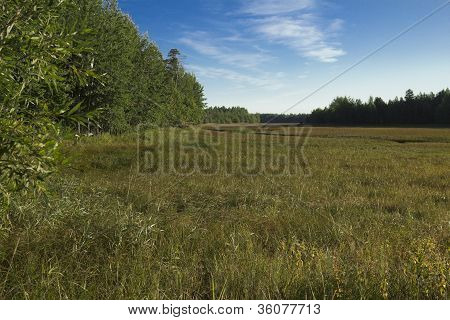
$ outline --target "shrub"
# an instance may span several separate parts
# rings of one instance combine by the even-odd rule
[[[40,189],[44,178],[53,170],[57,159],[57,149],[60,133],[59,124],[64,121],[83,121],[88,115],[82,113],[83,101],[77,101],[73,94],[74,88],[85,87],[95,78],[92,63],[88,63],[89,50],[76,41],[76,32],[70,31],[71,27],[61,21],[62,13],[75,4],[70,1],[48,1],[42,0],[28,1],[6,0],[0,7],[0,155],[0,193],[7,197],[12,192],[21,190]]]

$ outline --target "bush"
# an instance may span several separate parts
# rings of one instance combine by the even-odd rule
[[[89,57],[89,50],[75,41],[76,32],[70,31],[71,27],[61,21],[62,13],[68,11],[74,4],[70,1],[28,1],[6,0],[0,8],[0,124],[0,190],[2,195],[8,197],[10,193],[16,191],[42,188],[42,180],[54,169],[57,156],[57,149],[60,131],[59,126],[62,121],[83,121],[87,115],[82,114],[82,102],[73,97],[72,91],[77,87],[86,87],[95,76],[92,70],[92,63],[87,63],[87,59],[79,59],[80,56]]]

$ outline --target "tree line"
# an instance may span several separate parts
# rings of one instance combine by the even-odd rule
[[[353,99],[349,97],[336,97],[328,107],[316,109],[309,114],[249,114],[245,108],[214,108],[207,110],[206,121],[218,123],[253,123],[258,122],[263,123],[281,123],[347,125],[375,125],[379,126],[392,125],[446,125],[450,124],[450,90],[446,89],[436,93],[431,93],[427,94],[421,93],[416,96],[411,89],[406,92],[405,97],[397,98],[386,102],[380,97],[370,98],[366,103],[359,99]]]
[[[201,122],[205,103],[203,88],[192,73],[186,72],[180,61],[180,52],[173,48],[165,58],[156,44],[149,39],[148,35],[140,33],[130,17],[122,12],[119,8],[116,0],[77,0],[75,10],[63,13],[65,19],[74,30],[88,30],[81,36],[85,46],[91,49],[91,54],[88,58],[92,60],[96,74],[102,75],[101,82],[87,90],[77,91],[73,94],[89,108],[103,110],[99,119],[99,124],[102,131],[108,131],[114,133],[124,132],[139,124],[166,125],[179,125]]]
[[[116,0],[2,0],[0,6],[0,193],[4,195],[17,190],[23,190],[40,187],[44,178],[54,169],[58,154],[58,144],[62,137],[61,130],[65,128],[77,128],[82,125],[90,129],[117,134],[127,131],[139,124],[176,126],[199,123],[203,121],[205,102],[203,88],[192,73],[186,72],[180,60],[180,52],[173,48],[165,58],[154,42],[146,35],[140,33],[130,17],[120,11]]]
[[[247,109],[240,107],[235,107],[228,108],[226,107],[214,107],[205,109],[204,123],[216,123],[220,124],[243,123],[260,123],[260,118],[258,114],[253,114],[249,113]]]
[[[347,97],[338,97],[326,108],[314,110],[307,118],[307,122],[313,124],[365,125],[440,125],[445,125],[450,124],[450,89],[445,89],[436,94],[432,93],[415,95],[411,89],[406,92],[405,97],[392,99],[386,102],[381,98],[370,98],[366,103],[360,100]]]
[[[291,124],[292,123],[301,124],[305,122],[306,120],[306,115],[304,114],[260,114],[260,117],[261,123],[287,123]]]
[[[306,114],[270,114],[250,113],[246,108],[240,107],[227,107],[223,106],[221,107],[213,107],[205,109],[204,123],[230,124],[233,123],[272,123],[294,123],[298,124],[305,123],[307,116]]]

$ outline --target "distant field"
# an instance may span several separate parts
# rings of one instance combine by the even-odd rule
[[[63,151],[72,156],[70,167],[65,167],[50,180],[48,194],[37,199],[15,198],[7,213],[12,222],[0,231],[0,298],[31,299],[71,298],[90,299],[423,299],[448,299],[450,252],[450,129],[293,127],[219,126],[209,125],[192,129],[162,129],[151,133],[170,143],[160,146],[141,139],[138,150],[135,135],[114,137],[106,135],[85,139],[76,145],[68,142]],[[196,162],[186,160],[183,175],[173,171],[149,172],[143,163],[147,151],[154,155],[178,153],[189,158],[193,154],[211,155],[214,162],[211,168],[201,168],[212,164],[202,157]],[[278,170],[268,173],[255,164],[250,171],[241,170],[250,161],[263,159],[283,162],[295,174]],[[303,153],[296,152],[302,145]]]

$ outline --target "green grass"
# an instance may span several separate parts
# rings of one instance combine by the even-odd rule
[[[172,172],[137,174],[136,140],[132,135],[119,137],[103,136],[85,140],[77,145],[66,144],[64,151],[72,156],[72,163],[50,179],[47,194],[36,197],[15,197],[10,206],[3,205],[0,210],[0,299],[447,299],[449,282],[450,162],[450,129],[314,128],[304,151],[311,175],[246,175],[239,172],[243,158],[229,154],[225,141],[245,141],[259,145],[266,143],[265,134],[274,134],[279,141],[273,148],[276,155],[286,154],[293,145],[282,140],[287,138],[282,128],[249,128],[241,131],[229,126],[221,132],[210,131],[214,136],[213,141],[181,142],[193,153],[215,150],[220,168],[213,174],[178,175]],[[304,134],[301,128],[289,128],[289,135]],[[267,156],[256,149],[247,156]],[[143,148],[163,152],[152,145]]]

